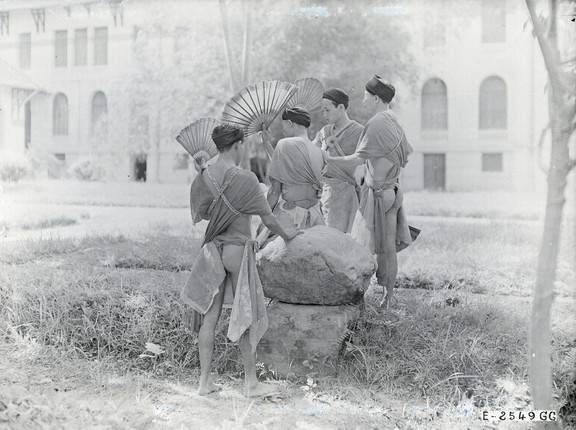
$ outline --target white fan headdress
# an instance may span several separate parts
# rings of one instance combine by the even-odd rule
[[[313,112],[320,109],[323,96],[325,89],[324,85],[316,78],[307,77],[296,81],[294,83],[298,88],[295,94],[289,101],[287,105],[288,108],[297,107],[303,107],[309,112]]]
[[[218,150],[211,136],[215,127],[220,124],[219,120],[209,117],[203,117],[181,130],[179,135],[175,138],[198,163],[202,165],[217,154]]]
[[[295,85],[287,82],[279,81],[264,81],[253,85],[247,86],[229,100],[225,106],[221,118],[222,122],[238,125],[243,128],[246,136],[255,134],[262,130],[263,126],[268,127],[279,113],[283,111],[291,97],[293,96],[297,89]]]

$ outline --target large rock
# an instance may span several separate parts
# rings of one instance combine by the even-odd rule
[[[272,302],[267,311],[269,319],[269,328],[259,343],[257,351],[257,362],[262,362],[278,376],[285,378],[292,376],[300,377],[312,374],[324,376],[335,376],[338,372],[338,363],[342,349],[343,342],[351,325],[359,317],[359,307],[355,305],[339,306],[297,305],[278,302]]]
[[[266,296],[283,302],[295,304],[337,305],[358,303],[362,298],[370,283],[370,279],[376,269],[376,263],[368,249],[360,245],[348,235],[335,229],[323,226],[317,226],[306,230],[287,244],[280,237],[268,244],[257,256],[258,271]]]

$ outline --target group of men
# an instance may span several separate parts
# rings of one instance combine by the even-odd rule
[[[366,85],[364,105],[375,113],[364,127],[347,116],[349,97],[341,89],[329,89],[323,94],[322,113],[327,123],[312,142],[307,135],[312,118],[307,110],[297,107],[285,110],[282,115],[284,136],[273,149],[266,129],[262,134],[263,143],[271,157],[269,172],[270,186],[266,196],[253,172],[238,168],[243,152],[244,135],[242,129],[229,125],[215,127],[212,137],[220,153],[216,162],[209,166],[196,166],[199,172],[191,186],[191,209],[193,221],[209,220],[201,250],[182,293],[182,299],[193,307],[195,331],[197,329],[201,371],[199,393],[203,395],[219,390],[210,373],[216,326],[224,303],[232,304],[228,336],[233,341],[239,340],[245,371],[245,396],[250,397],[268,396],[276,390],[274,386],[261,383],[256,378],[255,357],[256,346],[268,327],[264,296],[256,268],[255,252],[278,234],[287,242],[314,225],[326,225],[347,233],[370,249],[378,260],[377,281],[385,289],[381,306],[390,304],[397,273],[396,247],[399,242],[410,244],[411,238],[402,208],[403,195],[398,178],[412,150],[396,117],[389,106],[395,94],[394,85],[376,75]],[[251,215],[259,215],[262,221],[256,240],[251,237]]]

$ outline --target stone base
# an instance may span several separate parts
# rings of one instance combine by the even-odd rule
[[[301,377],[308,375],[323,376],[336,376],[338,372],[338,362],[343,342],[349,326],[360,316],[359,306],[353,305],[329,306],[311,305],[297,305],[280,302],[273,302],[267,309],[269,321],[269,328],[258,345],[256,361],[263,363],[278,376],[284,378],[296,376]]]

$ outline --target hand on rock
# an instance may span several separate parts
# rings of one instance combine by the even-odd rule
[[[286,230],[286,236],[285,241],[289,241],[296,237],[297,236],[304,233],[304,231],[302,230],[297,230],[293,228],[290,228]]]

